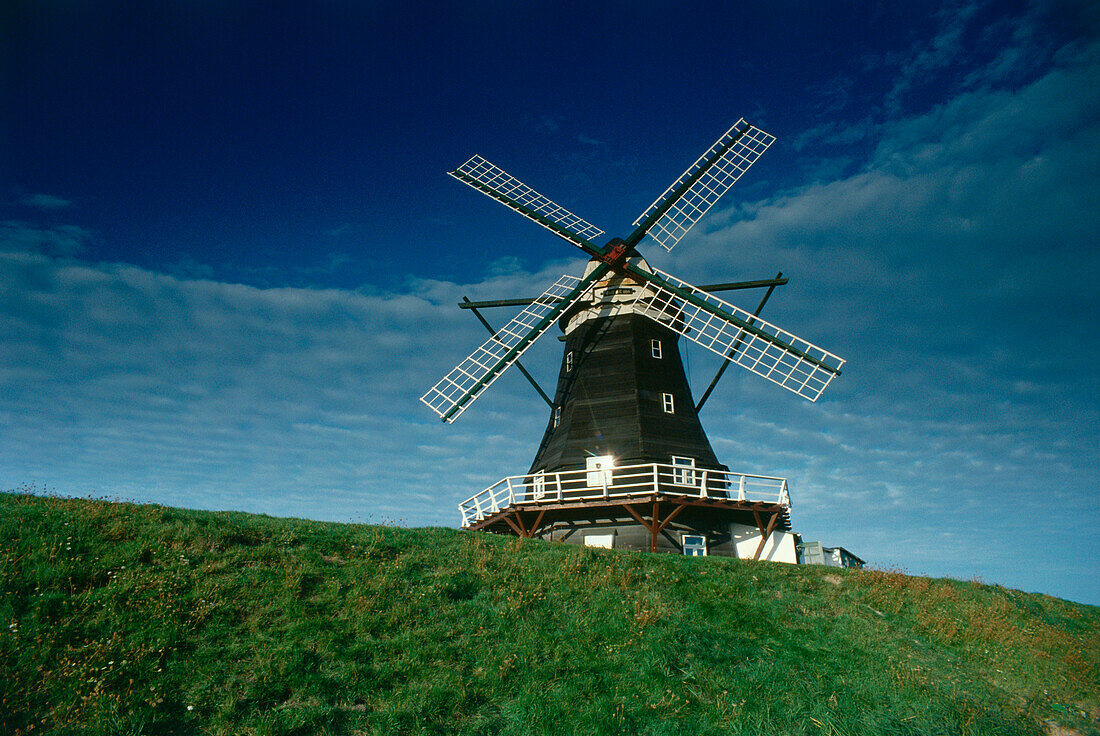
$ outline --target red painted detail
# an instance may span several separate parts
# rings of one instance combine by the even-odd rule
[[[625,260],[628,250],[627,246],[621,241],[611,245],[609,250],[601,256],[598,259],[612,266],[617,266]]]

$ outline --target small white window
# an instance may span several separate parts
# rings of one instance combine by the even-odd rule
[[[692,486],[696,485],[695,458],[676,456],[672,456],[671,460],[674,467],[673,476],[673,483],[679,485]]]
[[[662,393],[662,399],[663,411],[670,414],[674,413],[674,401],[672,393]]]
[[[651,354],[653,358],[660,359],[662,358],[662,348],[661,341],[657,339],[651,339]]]
[[[561,418],[561,406],[554,408],[554,411],[552,425],[553,428],[557,428],[559,426]]]
[[[607,487],[613,485],[613,479],[614,457],[609,456],[591,456],[586,458],[586,483],[589,488],[596,488]]]
[[[588,547],[613,548],[614,544],[614,533],[608,534],[589,534],[584,536],[584,545]]]
[[[573,351],[568,351],[565,356],[565,370],[567,373],[572,371],[573,367]]]
[[[689,556],[706,556],[707,552],[706,537],[702,535],[689,535],[685,534],[682,537],[683,554]]]

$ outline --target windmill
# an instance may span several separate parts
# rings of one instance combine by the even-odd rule
[[[694,553],[743,554],[737,530],[757,530],[756,558],[773,532],[789,529],[789,497],[785,479],[733,473],[718,461],[697,416],[714,383],[697,405],[693,401],[677,345],[682,336],[718,354],[724,360],[716,380],[731,362],[814,402],[839,372],[844,360],[758,317],[770,291],[785,278],[697,287],[649,265],[636,249],[646,236],[670,251],[776,139],[741,119],[720,137],[635,222],[633,232],[598,246],[603,232],[477,155],[449,174],[559,236],[591,256],[582,276],[564,275],[536,298],[465,304],[488,326],[477,307],[523,305],[520,313],[460,363],[420,398],[447,423],[454,421],[557,321],[566,342],[554,399],[538,389],[550,405],[550,417],[534,461],[526,474],[506,478],[459,505],[465,528],[607,546]],[[754,314],[714,296],[714,290],[768,286],[768,293]]]

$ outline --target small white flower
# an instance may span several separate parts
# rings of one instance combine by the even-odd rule
[[[192,705],[188,705],[187,708],[188,711],[192,711],[194,708],[194,706]]]

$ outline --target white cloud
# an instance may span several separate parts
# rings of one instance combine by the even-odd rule
[[[329,518],[402,518],[417,524],[456,523],[456,502],[508,471],[525,471],[529,449],[511,430],[526,421],[526,435],[536,431],[542,412],[509,412],[528,387],[507,379],[463,432],[447,431],[416,398],[483,338],[477,323],[453,307],[458,285],[418,284],[411,293],[368,295],[336,290],[260,289],[234,284],[180,279],[127,266],[78,264],[35,254],[0,255],[3,330],[0,339],[0,416],[7,430],[0,446],[0,484],[8,489],[33,480],[70,493],[94,492],[194,507],[231,508]],[[539,285],[512,275],[486,285],[486,291],[510,287],[531,294]]]

